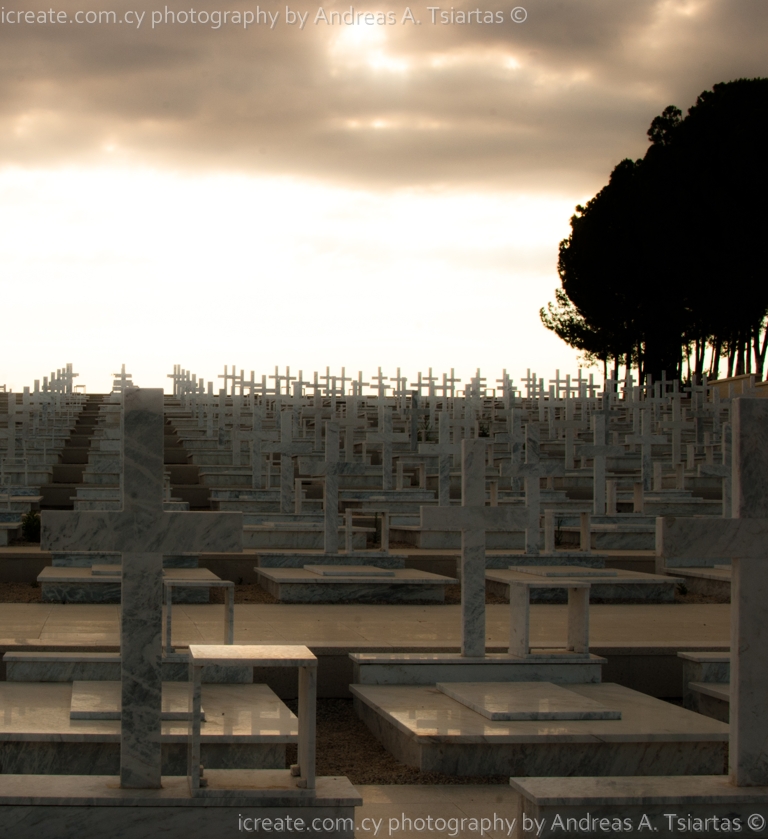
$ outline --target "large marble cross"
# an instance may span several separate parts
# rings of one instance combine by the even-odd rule
[[[731,671],[729,760],[732,781],[738,786],[768,786],[768,714],[765,707],[768,690],[768,506],[768,400],[757,398],[737,398],[733,405],[733,457],[732,518],[682,518],[666,517],[657,519],[657,552],[664,558],[730,557],[732,562],[731,591]]]
[[[124,490],[122,511],[42,512],[42,550],[117,552],[122,553],[121,622],[121,660],[122,706],[120,769],[121,787],[137,789],[161,787],[161,643],[162,633],[163,555],[217,551],[236,552],[242,550],[242,514],[209,512],[164,512],[163,505],[164,460],[163,390],[130,388],[124,392],[124,429],[123,450]]]
[[[528,513],[524,508],[485,506],[485,483],[486,441],[481,439],[462,440],[462,507],[421,507],[421,530],[426,531],[461,531],[462,633],[462,656],[482,658],[485,654],[485,576],[486,572],[485,545],[487,531],[513,531],[526,529]]]

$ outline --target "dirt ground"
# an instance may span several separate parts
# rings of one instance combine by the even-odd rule
[[[486,776],[456,777],[439,773],[423,773],[416,769],[401,764],[387,752],[355,714],[352,700],[338,699],[319,699],[317,705],[317,775],[345,775],[354,784],[364,785],[377,784],[419,784],[423,785],[448,784],[495,784],[509,786],[509,776]],[[289,750],[288,763],[295,762],[295,746],[293,752]],[[296,713],[297,707],[296,702],[287,701],[287,705]]]

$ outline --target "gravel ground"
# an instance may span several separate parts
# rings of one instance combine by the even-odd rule
[[[325,776],[344,775],[354,784],[364,785],[379,784],[453,785],[470,784],[495,784],[508,786],[510,777],[502,775],[458,777],[436,773],[423,773],[418,770],[399,763],[383,747],[354,713],[352,700],[338,699],[319,699],[317,705],[317,774]],[[289,749],[288,763],[296,761],[295,748],[292,754]],[[287,701],[287,705],[296,713],[297,702]]]

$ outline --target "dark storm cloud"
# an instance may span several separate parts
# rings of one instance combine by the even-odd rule
[[[478,188],[593,189],[622,157],[643,155],[648,122],[669,103],[687,109],[702,90],[732,78],[765,75],[766,6],[760,0],[518,0],[528,10],[528,21],[518,25],[507,20],[514,3],[479,2],[480,9],[502,11],[505,24],[432,25],[427,0],[410,6],[422,25],[401,24],[404,0],[357,3],[354,10],[394,11],[398,24],[382,27],[386,40],[342,46],[346,27],[312,23],[318,9],[347,11],[350,3],[287,3],[310,14],[304,30],[285,25],[285,3],[266,0],[260,8],[281,14],[276,28],[197,25],[150,25],[152,12],[165,10],[162,0],[115,3],[69,0],[52,8],[73,14],[78,10],[146,11],[141,29],[131,25],[17,24],[0,26],[0,160],[6,165],[106,164],[118,159],[180,169],[227,170],[328,179],[354,186],[472,185]],[[169,10],[255,10],[257,4],[240,0],[194,3],[171,0]],[[17,9],[49,9],[31,0],[20,0]],[[440,9],[473,10],[479,5],[455,2]]]

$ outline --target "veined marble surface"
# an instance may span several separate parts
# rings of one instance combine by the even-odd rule
[[[121,720],[121,686],[119,681],[75,681],[72,685],[72,693],[70,719],[89,720],[97,719],[114,720]],[[162,687],[162,700],[161,719],[166,720],[185,720],[189,719],[188,700],[189,688],[185,682],[163,682]],[[202,718],[205,721],[205,713],[203,709]]]
[[[601,703],[550,682],[521,682],[481,682],[437,683],[436,688],[451,698],[491,720],[576,720],[621,719],[621,711],[607,707]]]
[[[408,733],[418,740],[447,743],[465,743],[628,742],[728,742],[728,727],[721,723],[616,684],[583,685],[571,684],[568,690],[621,712],[622,719],[554,721],[492,721],[435,689],[422,686],[370,685],[352,685],[351,689],[355,697],[369,705],[398,729]]]
[[[395,578],[395,571],[391,569],[378,568],[373,566],[355,565],[338,566],[334,565],[304,565],[304,570],[321,577],[370,577]]]
[[[72,685],[64,683],[30,683],[0,682],[0,706],[3,710],[0,720],[0,743],[22,740],[26,742],[120,742],[120,722],[116,720],[71,720]],[[203,684],[202,695],[208,718],[202,729],[202,743],[234,744],[243,743],[296,743],[298,729],[296,717],[266,685],[252,684]],[[182,721],[162,721],[162,742],[186,744],[188,739],[188,724]]]

